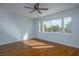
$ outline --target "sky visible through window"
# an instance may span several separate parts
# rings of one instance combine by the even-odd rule
[[[66,23],[67,25],[70,21],[71,23],[71,17],[67,17],[65,18],[64,19],[64,27],[66,27]]]
[[[50,21],[52,20],[48,21],[46,21],[42,24],[44,24],[48,27],[50,27],[52,25],[60,25],[58,26],[62,27],[62,24],[61,19],[56,19],[58,20],[54,20]]]
[[[51,25],[51,21],[46,21],[42,24],[44,24],[48,27],[52,26]]]
[[[58,20],[52,20],[52,25],[59,25],[61,28],[62,26],[61,22],[62,24],[61,19],[56,19]]]

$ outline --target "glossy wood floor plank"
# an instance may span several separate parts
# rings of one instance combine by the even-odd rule
[[[69,46],[63,45],[56,43],[47,41],[34,38],[35,39],[26,40],[17,42],[4,45],[1,45],[0,48],[0,55],[3,56],[79,56],[79,48],[74,48]]]

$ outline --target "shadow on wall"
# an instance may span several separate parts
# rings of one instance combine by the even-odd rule
[[[3,16],[5,17],[0,17],[1,21],[0,19],[0,40],[1,38],[0,42],[1,40],[0,44],[6,44],[7,42],[11,42],[15,41],[24,40],[28,39],[28,33],[27,32],[23,31],[12,21],[10,17]],[[25,32],[24,34],[21,33]],[[2,33],[2,34],[1,35],[1,33]],[[24,35],[24,36],[23,37],[23,35]],[[14,38],[15,38],[15,39],[14,40]]]
[[[6,18],[2,18],[2,19],[0,23],[0,27],[2,28],[2,32],[6,32],[17,39],[20,39],[21,37],[21,33],[19,29],[18,29],[14,23],[12,23],[12,21]]]

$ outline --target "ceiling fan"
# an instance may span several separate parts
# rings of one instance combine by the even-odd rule
[[[41,13],[40,9],[41,10],[48,10],[48,8],[40,8],[39,5],[41,4],[37,3],[32,7],[23,6],[25,7],[24,8],[34,9],[31,11],[29,12],[31,13],[35,11],[37,11],[40,15]]]

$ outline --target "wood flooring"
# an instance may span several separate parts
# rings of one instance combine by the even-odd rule
[[[33,38],[33,39],[21,41],[16,42],[4,45],[1,45],[0,48],[0,56],[79,56],[79,48],[70,47],[70,46],[63,45],[56,43],[43,40],[35,38]]]

